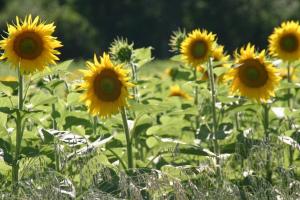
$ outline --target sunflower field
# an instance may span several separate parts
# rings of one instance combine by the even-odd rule
[[[44,20],[37,16],[27,15],[8,24],[0,43],[1,54],[0,99],[0,199],[144,199],[176,199],[180,200],[195,199],[268,199],[285,200],[300,199],[300,99],[299,95],[300,25],[297,21],[287,21],[274,28],[268,39],[268,49],[259,49],[250,43],[237,48],[235,52],[225,52],[224,47],[218,43],[218,36],[208,30],[200,28],[188,32],[184,29],[175,30],[170,37],[169,44],[173,56],[166,60],[154,59],[152,46],[139,48],[126,38],[118,37],[111,43],[110,48],[99,54],[93,54],[86,62],[60,61],[60,49],[64,44],[54,35],[56,23]]]

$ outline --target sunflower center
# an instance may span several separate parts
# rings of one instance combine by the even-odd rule
[[[108,102],[117,100],[121,94],[121,90],[122,84],[117,75],[113,70],[109,69],[106,69],[102,71],[97,75],[94,81],[94,91],[96,95],[100,100]]]
[[[113,79],[109,78],[103,78],[100,82],[100,86],[102,91],[107,94],[111,94],[114,90],[115,88],[115,84]]]
[[[200,58],[204,57],[207,51],[207,46],[205,42],[203,41],[197,41],[193,44],[192,49],[192,55],[196,58]]]
[[[249,80],[253,80],[254,81],[258,79],[259,77],[259,71],[255,68],[250,68],[250,67],[246,69],[246,75]]]
[[[13,46],[14,51],[15,51],[18,56],[24,59],[34,59],[41,55],[43,48],[43,44],[42,40],[38,34],[34,32],[24,32],[16,36]]]
[[[292,34],[288,34],[288,35],[283,36],[280,41],[280,46],[283,50],[288,52],[292,52],[298,49],[299,44],[296,36]]]
[[[244,61],[240,67],[239,72],[239,77],[242,83],[246,85],[248,87],[254,88],[258,88],[263,86],[267,83],[268,79],[268,73],[266,70],[266,69],[265,65],[261,64],[258,60],[254,59],[251,59]]]

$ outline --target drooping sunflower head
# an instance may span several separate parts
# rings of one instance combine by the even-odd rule
[[[239,52],[236,51],[235,56],[235,60],[236,66],[230,70],[226,76],[226,79],[232,79],[231,92],[239,92],[243,96],[253,99],[259,102],[264,102],[268,100],[272,96],[274,96],[274,91],[280,80],[280,77],[276,68],[270,62],[266,61],[265,51],[257,52],[255,51],[255,47],[248,44],[245,48],[241,48]]]
[[[205,30],[202,31],[198,29],[197,29],[188,34],[188,35],[182,43],[181,46],[181,52],[183,61],[195,67],[200,64],[206,62],[211,55],[214,45],[215,39],[215,35],[211,33],[209,33]]]
[[[273,33],[269,37],[269,48],[270,54],[283,60],[288,61],[292,61],[296,60],[300,58],[300,26],[298,22],[290,21],[286,22],[283,22],[280,27],[275,28]]]
[[[81,86],[81,87],[87,91],[82,95],[82,101],[84,101],[88,107],[90,113],[94,116],[98,115],[103,118],[108,117],[119,112],[120,109],[127,106],[127,98],[130,97],[128,89],[134,85],[129,82],[128,70],[124,69],[121,65],[114,65],[111,61],[109,55],[104,53],[100,59],[100,63],[95,54],[93,63],[88,61],[87,64],[88,70],[81,70],[84,74],[84,81]]]
[[[60,42],[54,37],[52,35],[55,29],[54,23],[48,24],[41,22],[39,17],[32,18],[30,14],[29,16],[25,17],[24,21],[16,17],[16,24],[12,25],[8,25],[8,37],[0,41],[0,48],[4,51],[0,59],[7,59],[15,67],[20,67],[21,72],[27,73],[31,73],[35,71],[41,71],[50,64],[54,64],[60,59],[56,56],[60,53],[55,49],[62,46]]]
[[[170,92],[169,97],[173,97],[175,96],[188,100],[193,98],[187,93],[181,89],[178,85],[175,85],[170,87]]]

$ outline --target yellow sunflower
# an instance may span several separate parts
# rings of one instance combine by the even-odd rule
[[[300,58],[300,27],[298,22],[290,21],[288,22],[283,22],[280,27],[275,28],[273,33],[269,37],[269,50],[271,55],[278,57],[283,60],[288,61],[292,61],[296,60]]]
[[[170,88],[170,92],[169,97],[171,97],[175,96],[180,97],[187,100],[192,99],[192,97],[184,91],[177,85],[172,86]]]
[[[188,34],[188,35],[184,40],[181,45],[181,52],[183,61],[193,66],[194,67],[207,61],[213,50],[215,38],[215,34],[209,33],[205,30],[202,31],[198,29],[197,29]]]
[[[47,65],[51,64],[55,64],[59,59],[56,55],[61,54],[55,49],[62,46],[60,42],[55,37],[51,36],[55,29],[54,23],[48,24],[41,22],[39,17],[32,18],[30,14],[29,16],[25,17],[24,22],[16,16],[16,24],[12,25],[8,25],[8,37],[0,41],[0,48],[4,50],[4,52],[0,58],[1,59],[6,59],[16,67],[20,66],[21,72],[27,73],[31,73],[38,70],[40,71],[44,69]]]
[[[211,57],[212,57],[212,61],[217,65],[214,65],[214,68],[220,67],[224,67],[229,69],[228,61],[230,57],[229,55],[225,55],[224,52],[224,46],[220,45],[213,50]],[[201,72],[202,74],[201,80],[204,81],[208,80],[208,73],[203,66],[199,65],[201,66],[197,66],[197,71]],[[223,74],[218,77],[215,76],[215,80],[216,78],[218,83],[223,83],[224,81],[224,76]]]
[[[274,91],[280,80],[280,77],[277,70],[271,63],[266,61],[265,56],[265,51],[257,52],[255,51],[255,47],[248,44],[245,48],[241,48],[239,53],[235,51],[236,66],[230,70],[226,76],[226,79],[233,79],[231,87],[231,92],[239,92],[243,96],[245,96],[251,99],[254,99],[259,102],[264,102],[274,95]]]
[[[85,102],[88,107],[90,113],[94,116],[98,115],[104,118],[108,117],[119,112],[120,109],[127,106],[127,98],[130,96],[128,90],[133,84],[129,82],[128,70],[124,69],[122,65],[115,65],[112,63],[108,54],[104,53],[99,62],[95,54],[94,59],[94,63],[88,61],[87,63],[88,70],[82,70],[84,77],[84,81],[81,86],[81,87],[87,91],[82,95],[81,100]]]

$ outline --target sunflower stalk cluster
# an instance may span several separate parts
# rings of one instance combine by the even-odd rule
[[[16,17],[16,23],[12,25],[8,24],[8,36],[3,38],[0,42],[0,48],[5,50],[0,58],[2,60],[7,60],[18,71],[18,107],[16,113],[16,144],[12,167],[12,185],[14,190],[18,191],[19,172],[20,154],[22,150],[22,141],[25,124],[24,126],[25,121],[23,117],[23,106],[25,102],[26,92],[24,95],[24,74],[31,74],[35,72],[44,70],[49,64],[56,64],[56,61],[60,59],[56,56],[60,53],[55,49],[62,46],[60,42],[54,37],[52,35],[55,29],[54,24],[46,24],[46,22],[42,22],[38,16],[33,19],[31,15],[22,20]]]
[[[215,157],[217,175],[221,180],[222,178],[221,166],[220,159],[220,150],[217,137],[218,126],[217,121],[216,102],[216,92],[214,76],[212,63],[210,57],[208,60],[208,71],[210,83],[211,96],[212,108],[212,120],[213,118],[212,127],[212,133],[213,137],[214,151],[216,158]]]
[[[21,144],[23,136],[24,131],[22,121],[23,119],[22,114],[24,102],[23,85],[24,81],[23,76],[21,73],[20,68],[18,68],[18,108],[16,118],[16,147],[14,159],[12,167],[12,184],[13,190],[14,190],[18,191],[19,171],[19,160],[21,149]]]

